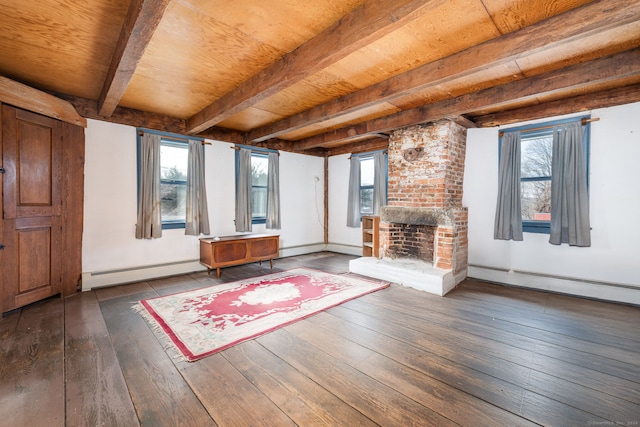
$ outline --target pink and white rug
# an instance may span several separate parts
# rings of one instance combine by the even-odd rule
[[[152,326],[165,332],[188,361],[194,361],[316,313],[344,302],[387,287],[389,283],[333,274],[302,268],[292,270],[181,293],[143,300],[135,307]]]

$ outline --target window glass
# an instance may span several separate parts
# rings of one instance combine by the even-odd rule
[[[263,154],[253,153],[252,152],[251,159],[252,191],[252,220],[256,220],[261,221],[266,220],[267,198],[268,166],[268,156]]]
[[[183,143],[168,141],[163,139],[161,143],[161,184],[160,188],[161,196],[161,214],[163,225],[168,223],[179,224],[183,226],[186,219],[186,198],[188,158],[188,151],[187,144]]]
[[[360,159],[360,170],[361,174],[360,179],[360,209],[361,215],[369,215],[373,213],[373,197],[374,189],[373,191],[374,177],[374,164],[373,157],[364,157]]]
[[[536,136],[531,138],[523,137],[521,143],[521,203],[522,217],[523,221],[541,221],[550,222],[551,201],[552,136],[549,134],[544,136]]]

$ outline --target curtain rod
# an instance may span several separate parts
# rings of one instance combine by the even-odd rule
[[[354,156],[359,157],[366,154],[372,154],[376,152],[380,151],[385,154],[388,154],[388,150],[386,149],[382,150],[377,150],[372,152],[368,152],[356,153],[351,155],[346,159],[349,160]]]
[[[179,137],[170,135],[166,135],[165,134],[166,138],[188,142],[191,139],[187,138]],[[211,143],[204,140],[200,141],[202,145],[211,145]],[[139,131],[137,135],[142,136],[144,135],[144,131]],[[160,135],[161,137],[164,136],[160,133],[150,132],[148,133]],[[195,138],[191,140],[198,140],[201,138]]]
[[[280,156],[280,152],[278,150],[266,149],[261,150],[260,147],[255,147],[258,148],[254,151],[260,151],[268,153],[269,152],[274,152],[278,154],[278,156]],[[232,146],[230,148],[237,151],[241,150],[244,147]]]
[[[523,131],[527,132],[553,128],[557,126],[562,126],[557,124],[555,125],[550,125],[537,127],[529,128]],[[583,117],[580,121],[583,126],[587,124],[588,123],[598,121],[601,119],[599,118],[594,118],[588,119]],[[504,135],[505,131],[502,131],[498,133],[501,138]]]

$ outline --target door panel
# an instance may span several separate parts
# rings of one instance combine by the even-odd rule
[[[61,134],[60,125],[58,121],[10,107],[3,106],[3,161],[5,170],[3,210],[5,219],[26,217],[61,215]]]
[[[3,210],[2,242],[5,246],[2,256],[2,311],[13,309],[61,292],[62,225],[62,135],[60,122],[49,118],[3,105],[2,110],[2,160],[4,169],[2,206]]]

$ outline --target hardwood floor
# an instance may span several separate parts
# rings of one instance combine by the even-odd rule
[[[52,298],[6,314],[0,321],[0,425],[21,426],[317,426],[388,426],[433,425],[498,426],[543,425],[555,426],[640,425],[640,308],[514,288],[467,280],[443,298],[395,285],[362,297],[192,363],[178,361],[164,337],[155,334],[131,306],[141,299],[270,273],[268,265],[253,264],[224,269],[220,280],[203,272],[86,292],[64,299]],[[274,271],[304,266],[335,273],[347,273],[349,256],[323,253],[275,260]]]

